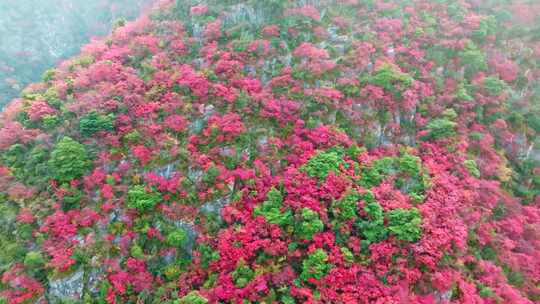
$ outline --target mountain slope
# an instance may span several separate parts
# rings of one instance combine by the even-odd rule
[[[512,27],[512,6],[483,7],[464,1],[213,1],[202,4],[194,1],[164,1],[153,13],[116,29],[107,39],[86,45],[80,56],[65,62],[7,107],[0,121],[0,180],[2,224],[1,247],[2,295],[8,303],[77,301],[87,303],[422,303],[537,303],[540,299],[540,250],[539,149],[538,142],[540,41],[533,25]]]

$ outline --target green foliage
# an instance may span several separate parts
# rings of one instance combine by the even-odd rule
[[[464,161],[464,165],[468,172],[473,176],[477,178],[481,177],[480,176],[480,172],[475,161],[476,160],[469,159],[471,160],[466,160]]]
[[[388,230],[390,234],[395,235],[397,239],[405,241],[414,242],[418,241],[421,237],[422,230],[421,229],[421,216],[419,212],[416,208],[406,209],[398,208],[388,212]]]
[[[491,298],[494,294],[492,289],[482,284],[480,284],[478,288],[479,290],[479,295],[483,298]]]
[[[67,182],[80,177],[84,175],[87,170],[89,169],[90,163],[85,146],[70,138],[70,137],[64,136],[57,144],[54,150],[52,151],[50,160],[47,162],[54,178],[62,182]]]
[[[392,93],[397,97],[400,97],[400,92],[408,88],[412,85],[414,79],[408,74],[400,72],[395,68],[388,64],[384,64],[372,75],[366,78],[363,82],[367,82],[382,88]]]
[[[134,130],[124,135],[123,139],[127,142],[137,142],[140,140],[141,136],[138,130]]]
[[[295,232],[298,237],[302,239],[311,240],[314,234],[322,231],[324,227],[323,223],[320,219],[318,213],[308,208],[301,208],[301,220],[297,224],[295,228]]]
[[[178,300],[173,303],[176,304],[204,304],[208,303],[208,300],[200,295],[197,291],[192,291],[185,296]]]
[[[233,271],[232,276],[235,286],[239,288],[242,288],[248,285],[251,280],[255,277],[255,273],[250,267],[245,264],[244,260],[240,260],[235,270]]]
[[[485,77],[483,81],[483,85],[484,89],[488,95],[493,96],[498,96],[505,91],[508,87],[508,85],[502,80],[497,76],[487,76],[489,77]]]
[[[212,184],[214,183],[216,178],[218,177],[220,173],[218,168],[215,166],[213,165],[209,167],[202,179],[202,181],[206,183],[207,184]]]
[[[99,115],[97,112],[93,111],[88,114],[84,116],[80,119],[79,126],[80,131],[83,136],[88,137],[93,135],[98,132],[103,131],[110,131],[114,129],[113,121],[115,117],[111,114],[107,115]]]
[[[26,268],[32,269],[39,268],[43,266],[45,262],[43,257],[41,253],[36,251],[31,251],[26,254],[24,261],[24,264]]]
[[[182,265],[176,264],[168,264],[170,265],[166,265],[163,270],[163,273],[168,281],[173,281],[177,279],[178,279],[179,275],[182,273],[183,269]]]
[[[393,171],[393,166],[394,158],[390,157],[385,157],[380,159],[376,160],[368,167],[363,169],[361,178],[359,184],[363,187],[369,189],[381,183],[385,176],[390,175]]]
[[[337,214],[336,215],[339,219],[344,221],[353,219],[357,217],[358,202],[360,199],[360,195],[355,191],[351,191],[353,192],[347,194],[338,201],[333,204],[337,210]]]
[[[380,204],[376,201],[372,193],[368,192],[362,197],[364,201],[364,212],[366,213],[366,217],[356,222],[356,226],[359,230],[364,239],[365,243],[369,243],[378,242],[383,240],[387,237],[388,233],[387,229],[384,225],[384,213],[383,209]]]
[[[128,208],[136,209],[141,212],[149,211],[157,205],[161,199],[160,195],[156,193],[152,192],[148,192],[143,185],[135,185],[128,191],[127,198],[127,204]]]
[[[452,58],[456,56],[456,52],[450,48],[446,48],[438,45],[434,45],[434,46],[429,47],[426,52],[426,59],[433,61],[438,65],[440,66],[444,66],[449,63]]]
[[[166,239],[168,245],[174,247],[181,248],[187,244],[188,238],[187,232],[183,229],[180,228],[173,231],[168,234]]]
[[[481,43],[485,41],[486,37],[492,35],[496,34],[497,30],[497,22],[494,16],[490,16],[480,21],[480,25],[477,29],[473,31],[472,36],[473,39]]]
[[[461,53],[460,57],[462,61],[462,64],[465,68],[465,73],[468,78],[472,76],[479,71],[485,70],[487,69],[487,65],[486,61],[485,54],[482,50],[477,48],[477,47],[474,43],[470,42]]]
[[[42,76],[42,80],[45,82],[49,82],[53,80],[54,80],[55,75],[56,73],[56,69],[49,69],[45,71]]]
[[[429,178],[427,174],[421,166],[421,160],[417,157],[403,152],[400,157],[385,157],[374,161],[369,166],[362,169],[361,177],[358,183],[363,187],[369,189],[380,184],[385,178],[391,175],[396,175],[395,182],[395,186],[411,196],[414,201],[419,202],[423,200],[423,195],[428,185]]]
[[[254,212],[254,216],[261,216],[265,217],[266,221],[272,224],[276,224],[280,226],[285,226],[291,224],[293,221],[292,213],[290,209],[288,209],[283,212],[281,211],[283,202],[283,197],[280,191],[275,188],[271,188],[267,194],[267,200],[260,204],[255,207]]]
[[[68,194],[63,197],[63,201],[67,207],[74,207],[78,205],[79,204],[83,194],[83,192],[77,188],[65,187],[65,188],[68,192]]]
[[[435,140],[444,138],[448,138],[452,137],[456,135],[456,130],[457,123],[454,122],[446,118],[438,118],[429,122],[426,127],[429,131],[429,133],[421,138],[424,141]]]
[[[342,154],[338,151],[323,151],[325,152],[320,152],[311,157],[306,164],[301,167],[300,170],[307,173],[310,177],[316,177],[321,180],[325,180],[328,175],[330,171],[337,173],[339,172],[339,168],[341,164],[345,164],[342,158]]]
[[[219,260],[220,256],[219,252],[212,249],[212,247],[203,244],[199,246],[198,251],[200,252],[201,260],[201,265],[205,270],[209,266],[211,262]]]
[[[523,286],[524,282],[524,277],[522,273],[518,271],[516,271],[507,266],[504,266],[503,269],[504,273],[507,278],[509,284],[514,286],[519,287]]]
[[[140,246],[136,245],[133,245],[130,249],[130,255],[135,258],[140,259],[144,258],[144,254],[143,250]]]
[[[403,153],[397,160],[398,168],[397,167],[398,175],[395,180],[395,186],[405,193],[409,194],[409,195],[415,203],[419,203],[423,201],[425,191],[429,183],[429,176],[421,166],[421,160],[419,157],[411,155],[407,153]]]
[[[331,267],[331,266],[328,262],[328,256],[323,249],[317,249],[317,250],[308,255],[308,257],[302,261],[302,271],[299,277],[303,280],[306,281],[311,278],[317,279],[318,280],[322,278],[323,276],[327,274]]]
[[[43,126],[46,130],[52,130],[62,123],[60,122],[62,122],[61,118],[55,115],[47,115],[42,118],[42,122]]]
[[[346,247],[341,247],[341,252],[343,256],[345,262],[348,263],[353,263],[354,261],[354,254]]]
[[[461,101],[473,101],[474,99],[470,94],[465,84],[462,83],[458,85],[458,86],[456,94],[456,98]]]
[[[20,144],[14,144],[2,155],[2,160],[4,164],[10,167],[14,176],[19,180],[26,184],[34,186],[43,185],[49,178],[49,168],[47,162],[49,155],[48,151],[44,147],[37,145],[30,149]]]

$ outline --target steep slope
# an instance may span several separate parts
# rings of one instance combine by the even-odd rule
[[[108,39],[85,45],[81,55],[62,64],[7,107],[0,121],[0,182],[2,295],[7,302],[166,303],[540,303],[540,153],[538,139],[540,107],[540,40],[533,25],[512,27],[511,6],[482,7],[465,1],[425,0],[403,1],[206,1],[185,1],[165,1],[152,13],[115,30]]]

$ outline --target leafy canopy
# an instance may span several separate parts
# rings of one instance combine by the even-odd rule
[[[156,206],[161,199],[160,195],[156,193],[152,192],[148,192],[145,187],[146,186],[140,185],[135,185],[128,191],[127,198],[127,204],[128,208],[136,209],[141,212],[149,211]]]
[[[307,258],[302,261],[302,271],[300,275],[300,278],[305,281],[312,278],[318,280],[322,278],[323,276],[327,274],[331,267],[331,266],[328,262],[328,256],[323,249],[316,249],[313,253],[309,254]]]
[[[414,208],[408,209],[398,208],[388,212],[388,230],[390,234],[396,236],[397,239],[405,241],[414,242],[418,241],[421,237],[422,230],[421,229],[421,216],[418,209]]]
[[[305,172],[312,177],[316,177],[321,180],[325,180],[328,175],[330,171],[337,173],[339,172],[339,168],[341,164],[345,164],[342,158],[342,153],[337,150],[331,150],[329,151],[320,152],[311,157],[305,165],[300,168],[301,171]]]
[[[232,276],[235,286],[242,288],[248,285],[251,280],[255,277],[255,272],[248,266],[246,264],[244,260],[240,260],[236,268],[232,274]]]
[[[85,146],[79,143],[71,138],[66,136],[59,141],[51,154],[51,157],[48,164],[54,178],[62,182],[67,182],[80,177],[84,175],[87,170],[89,169],[90,163]]]
[[[291,224],[293,221],[292,213],[290,209],[288,209],[282,212],[283,202],[283,197],[280,191],[275,188],[271,188],[267,194],[267,200],[260,204],[255,207],[254,212],[254,216],[263,216],[267,222],[281,226],[285,226]]]
[[[113,120],[114,118],[112,114],[106,115],[99,115],[97,112],[93,111],[88,114],[84,116],[80,119],[79,126],[80,131],[83,136],[87,137],[91,136],[100,131],[110,131],[114,129]]]
[[[301,208],[301,220],[297,224],[295,232],[296,232],[297,236],[303,239],[311,240],[316,233],[321,232],[324,228],[324,224],[320,219],[318,213],[308,208]]]

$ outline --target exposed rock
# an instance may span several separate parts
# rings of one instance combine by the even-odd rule
[[[48,298],[50,303],[62,303],[66,301],[73,300],[77,300],[81,299],[82,294],[84,285],[84,270],[79,270],[68,276],[61,278],[49,281]]]
[[[195,244],[196,238],[197,240],[198,233],[195,229],[194,225],[193,224],[182,221],[175,221],[171,223],[177,228],[180,228],[186,231],[188,238],[188,239],[185,246],[186,253],[187,252],[190,256],[192,251]]]
[[[153,172],[158,175],[167,179],[171,178],[176,171],[174,169],[176,165],[179,162],[173,162],[159,168],[154,169]]]
[[[231,202],[231,196],[230,194],[223,197],[207,203],[202,206],[201,205],[200,211],[201,211],[205,213],[215,213],[220,214],[223,207]]]

